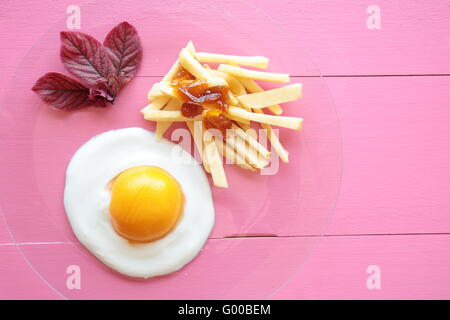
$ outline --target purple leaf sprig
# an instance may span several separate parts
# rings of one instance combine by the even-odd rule
[[[109,104],[113,103],[118,93],[136,74],[142,60],[142,46],[136,29],[127,22],[122,22],[111,30],[102,44],[90,35],[79,32],[61,32],[60,36],[61,42],[60,55],[62,62],[66,68],[78,81],[59,73],[52,72],[46,74],[37,80],[32,90],[38,94],[42,100],[54,108],[67,111],[85,108],[90,106],[99,107],[105,107]]]

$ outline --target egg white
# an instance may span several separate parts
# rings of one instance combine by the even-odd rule
[[[191,261],[201,250],[209,235],[214,223],[214,208],[209,183],[201,166],[185,151],[178,146],[166,140],[157,140],[153,133],[141,128],[126,128],[106,132],[94,137],[78,149],[72,158],[67,168],[64,195],[65,210],[73,231],[80,242],[93,254],[104,263],[119,272],[128,276],[145,278],[167,274],[178,270]],[[131,243],[116,232],[113,227],[109,212],[110,192],[108,185],[112,179],[125,169],[141,165],[157,166],[169,172],[180,184],[185,198],[184,209],[180,219],[172,231],[161,239],[147,243]],[[174,150],[183,155],[183,159],[192,159],[183,163],[173,161]]]

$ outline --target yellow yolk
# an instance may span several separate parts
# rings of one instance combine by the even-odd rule
[[[183,193],[177,181],[167,172],[159,167],[149,166],[138,166],[126,170],[120,173],[113,181],[111,189],[111,200],[109,208],[115,230],[121,235],[129,240],[143,242],[153,241],[162,237],[171,231],[180,217],[183,207]]]

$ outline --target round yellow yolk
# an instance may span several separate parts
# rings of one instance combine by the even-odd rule
[[[113,180],[111,188],[111,200],[109,208],[114,228],[119,234],[128,239],[133,241],[146,242],[155,240],[164,236],[173,228],[180,217],[183,207],[183,193],[177,181],[167,172],[159,167],[149,166],[138,166],[126,170],[122,172]]]

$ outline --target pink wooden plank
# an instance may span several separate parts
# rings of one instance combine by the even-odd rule
[[[342,127],[344,158],[344,171],[341,200],[330,233],[384,233],[449,232],[447,185],[449,181],[448,152],[448,81],[445,77],[422,78],[328,79],[329,84],[336,101]],[[261,33],[249,44],[238,30],[227,27],[227,42],[214,44],[214,49],[242,50],[249,54],[256,49],[275,58],[274,68],[301,74],[316,73],[305,67],[305,60],[295,63],[298,58],[297,45],[303,46],[326,75],[449,73],[448,53],[449,47],[445,33],[436,31],[448,29],[448,1],[433,2],[433,7],[423,0],[412,5],[407,1],[378,3],[382,10],[382,30],[370,31],[365,27],[366,4],[356,4],[344,1],[300,3],[286,0],[282,5],[267,2],[255,4],[286,24],[286,32],[279,33],[267,23],[257,28],[260,32],[270,29],[271,41],[261,42]],[[323,258],[312,270],[312,279],[320,284],[304,294],[308,297],[336,297],[341,291],[340,275],[350,276],[351,266],[359,262],[365,268],[364,251],[367,247],[385,262],[394,272],[388,275],[390,288],[396,288],[382,297],[421,297],[448,298],[447,268],[448,254],[440,248],[449,248],[446,236],[400,238],[408,240],[400,244],[400,240],[384,241],[395,237],[374,237],[369,241],[355,240],[359,247],[353,251],[347,237],[330,249],[323,249]],[[5,32],[0,35],[0,41],[9,45],[0,47],[2,75],[0,87],[4,89],[10,76],[25,53],[52,22],[65,17],[65,9],[69,2],[62,1],[57,3],[2,2],[0,24]],[[33,220],[24,219],[20,240],[73,240],[58,202],[62,181],[57,175],[44,178],[45,169],[38,180],[49,182],[49,191],[44,199],[45,215],[36,215]],[[8,277],[2,295],[16,297],[32,297],[34,290],[44,297],[52,297],[47,293],[41,294],[39,281],[26,275],[23,265],[14,277]],[[289,214],[286,223],[292,222],[293,228],[278,224],[274,228],[269,220],[258,221],[254,230],[284,234],[304,234],[322,225],[322,221],[310,219],[307,224],[293,223]],[[152,57],[146,61],[140,75],[154,75],[165,69],[173,58],[166,45],[160,53],[152,41],[144,44],[147,52],[151,52]],[[121,111],[114,111],[106,118],[99,116],[98,132],[114,124],[121,126],[137,123],[137,115],[123,121]],[[57,52],[57,30],[61,29],[62,23],[50,34],[54,41],[44,42],[50,46],[33,59],[47,69],[54,63],[47,53]],[[120,6],[99,7],[95,5],[84,10],[86,28],[93,23],[93,12],[102,12],[111,26],[111,17],[124,17],[109,13]],[[360,291],[365,276],[348,281],[348,297],[365,297],[366,293]],[[21,82],[13,84],[21,94],[27,90],[37,74],[19,74]],[[140,84],[123,95],[130,104],[140,101],[144,86]],[[170,19],[165,20],[167,28],[161,35],[156,35],[153,41],[167,37],[179,12],[172,10]],[[231,19],[249,15],[233,2],[225,2],[224,7],[230,6]],[[146,12],[149,4],[137,0],[134,5],[145,14],[157,13],[162,8],[155,4]],[[314,275],[326,265],[337,269],[331,280]],[[205,30],[196,37],[201,46],[211,46],[209,30]],[[137,17],[134,23],[146,34],[152,34],[154,28]],[[298,291],[306,281],[302,278],[283,297],[299,297]],[[17,270],[20,259],[14,256],[6,266],[8,275]],[[81,134],[71,134],[70,146],[81,143],[85,137]],[[9,257],[15,251],[9,245],[0,248],[3,257]],[[234,220],[220,220],[221,227],[234,229]],[[37,118],[37,128],[46,123],[47,112]],[[48,135],[48,139],[64,147],[68,137],[55,140]],[[25,200],[30,210],[35,209],[35,196]],[[93,34],[103,36],[107,27],[93,28]],[[190,37],[186,34],[166,43],[184,42]],[[257,18],[251,18],[246,26],[262,25]],[[411,275],[417,280],[419,290],[410,287]],[[69,158],[74,150],[66,150],[57,157]],[[185,5],[190,10],[202,14],[197,5]],[[199,30],[199,23],[191,23],[187,30]],[[0,222],[0,242],[7,241]],[[17,143],[27,143],[27,139],[17,134]],[[59,232],[46,232],[50,222]],[[317,101],[309,100],[305,97],[306,105],[314,106]],[[217,29],[226,24],[224,20],[213,25]],[[12,192],[12,200],[18,200],[21,194]],[[399,268],[407,265],[414,260],[413,269]],[[370,291],[369,297],[382,296],[376,291]],[[336,251],[340,255],[326,264]],[[242,296],[251,296],[252,292],[244,290]],[[38,148],[34,152],[38,155],[46,151]],[[27,211],[18,211],[19,215],[26,217]],[[47,249],[42,249],[42,257],[46,257]],[[63,70],[60,66],[50,70]],[[44,143],[44,135],[39,142]]]
[[[3,243],[7,243],[11,241],[11,239],[9,233],[7,229],[7,226],[5,221],[1,215],[0,213],[0,244]]]
[[[446,74],[450,73],[450,63],[444,58],[450,54],[450,45],[446,33],[440,30],[449,30],[450,22],[447,17],[450,11],[448,0],[440,1],[434,1],[432,6],[427,0],[413,1],[394,1],[384,0],[371,2],[338,0],[332,1],[301,1],[290,0],[281,2],[263,1],[259,6],[284,25],[287,31],[295,35],[298,41],[312,57],[324,75],[414,74]],[[369,16],[366,11],[371,4],[380,7],[381,17],[381,30],[369,30],[366,25],[366,21]]]
[[[327,80],[336,102],[340,119],[343,139],[344,165],[341,193],[333,226],[328,230],[329,234],[403,233],[450,232],[448,213],[450,204],[446,187],[450,181],[447,148],[449,140],[447,123],[450,119],[449,106],[441,102],[449,100],[449,77],[391,77],[387,78],[351,78]],[[36,119],[27,106],[37,103],[32,92],[27,95],[22,121],[33,123],[34,140],[10,131],[3,141],[7,151],[3,156],[5,177],[16,183],[21,183],[15,174],[25,168],[31,170],[30,174],[24,174],[22,183],[29,184],[29,176],[33,176],[39,193],[30,193],[26,201],[20,199],[26,194],[6,185],[2,196],[11,199],[4,204],[8,208],[19,241],[57,241],[74,240],[63,211],[62,200],[65,166],[78,146],[95,134],[109,129],[137,125],[152,129],[152,125],[141,119],[138,111],[145,101],[142,95],[155,78],[137,78],[133,84],[123,92],[116,106],[106,111],[85,112],[63,117],[41,105],[34,110],[41,110]],[[226,170],[230,176],[231,190],[244,186],[246,197],[239,195],[240,201],[232,201],[224,190],[216,190],[217,223],[212,237],[242,234],[305,235],[322,233],[331,217],[327,214],[309,214],[314,208],[310,205],[302,208],[290,199],[284,199],[283,188],[287,183],[281,178],[270,176],[270,184],[281,186],[273,189],[280,192],[278,201],[261,212],[255,205],[257,198],[266,194],[256,186],[266,178],[251,176],[231,168]],[[287,113],[303,115],[307,120],[304,131],[299,134],[284,130],[283,140],[291,153],[291,163],[282,166],[278,176],[282,177],[288,173],[303,174],[302,180],[309,183],[305,176],[315,171],[311,169],[311,150],[327,142],[322,139],[331,133],[321,129],[320,120],[322,113],[316,111],[327,102],[321,94],[320,79],[304,78],[306,94],[298,111],[288,109]],[[83,123],[88,129],[55,136],[54,132],[66,127],[68,123],[74,128]],[[33,152],[34,166],[24,166],[25,156],[16,156],[23,146],[23,152]],[[246,207],[251,208],[244,214],[232,207],[241,205],[242,201],[247,201]],[[43,200],[41,214],[34,214],[41,195]],[[335,159],[322,168],[335,170]],[[317,161],[326,160],[331,155],[321,152]],[[320,195],[326,195],[329,189],[321,189]],[[32,214],[33,224],[28,223]],[[384,97],[389,94],[389,103]],[[328,146],[319,149],[330,150]],[[28,148],[26,143],[34,145]]]
[[[168,276],[147,280],[133,280],[120,276],[101,263],[79,245],[66,244],[48,245],[25,245],[21,247],[32,264],[49,283],[68,298],[75,299],[86,298],[91,299],[95,298],[130,299],[136,298],[155,299],[178,299],[187,298],[191,299],[220,298],[265,298],[272,292],[273,288],[284,282],[289,276],[306,258],[317,239],[309,238],[293,241],[287,238],[274,239],[253,238],[255,239],[225,239],[208,241],[201,254],[191,263],[179,271]],[[69,290],[66,286],[67,275],[66,270],[69,265],[76,265],[81,268],[81,290]],[[15,279],[9,280],[4,280],[3,290],[12,290]],[[4,264],[4,275],[14,271],[9,268],[16,264]],[[17,286],[16,292],[11,294],[18,296],[20,290]],[[297,252],[293,257],[292,252]]]
[[[7,299],[57,299],[60,297],[50,289],[32,270],[26,263],[15,247],[12,245],[0,244],[0,255],[2,259],[2,264],[0,264],[0,283],[0,299],[4,300]]]
[[[276,299],[441,299],[450,299],[450,280],[448,276],[450,256],[448,248],[450,244],[450,235],[433,235],[431,236],[386,236],[352,237],[328,237],[324,239],[319,248],[310,261],[286,287],[273,297]],[[381,288],[368,290],[367,285],[367,278],[374,273],[366,274],[367,268],[372,265],[379,266],[381,273]]]
[[[121,93],[114,106],[107,109],[97,109],[74,113],[62,113],[49,109],[28,89],[34,81],[34,76],[24,76],[22,86],[14,89],[24,94],[8,96],[8,104],[0,115],[3,125],[0,129],[0,148],[4,151],[0,155],[3,166],[0,171],[3,180],[10,182],[0,186],[0,201],[11,228],[18,242],[67,241],[75,240],[64,212],[63,199],[66,166],[75,151],[86,141],[95,135],[108,130],[133,126],[139,126],[153,131],[154,123],[143,120],[139,111],[146,103],[146,92],[153,82],[159,79],[138,77]],[[322,234],[329,223],[339,187],[340,156],[339,151],[338,124],[333,112],[332,104],[319,78],[305,78],[304,82],[309,97],[299,103],[286,105],[286,115],[304,116],[309,121],[301,132],[284,130],[280,133],[281,139],[290,153],[290,164],[281,164],[277,174],[263,176],[257,173],[247,172],[231,165],[226,168],[230,186],[229,190],[213,188],[216,212],[216,224],[211,236],[218,237],[241,235],[283,235]],[[179,125],[173,128],[184,127]]]
[[[115,298],[235,298],[260,298],[262,293],[268,291],[273,292],[268,298],[281,299],[450,299],[449,256],[450,235],[432,235],[427,236],[389,236],[327,237],[322,240],[318,249],[306,262],[299,270],[285,286],[268,289],[273,280],[288,279],[291,275],[284,266],[292,263],[292,256],[300,262],[303,258],[304,249],[309,246],[307,238],[249,239],[211,240],[202,254],[183,270],[171,276],[147,281],[132,281],[121,278],[96,262],[92,256],[73,254],[71,245],[43,245],[22,247],[38,270],[45,269],[44,276],[71,298],[99,298],[105,295]],[[28,267],[13,247],[2,245],[0,251],[3,262],[0,266],[2,281],[0,288],[0,299],[22,298],[59,298]],[[81,290],[68,291],[65,287],[65,269],[67,264],[78,264],[81,268]],[[377,265],[381,271],[381,289],[368,290],[366,283],[369,276],[366,271],[370,265]],[[275,250],[287,256],[282,260],[273,259]],[[265,281],[255,282],[255,277],[265,277]],[[225,267],[233,272],[220,273]],[[230,285],[230,279],[239,281]],[[210,283],[203,282],[211,276]]]
[[[112,25],[111,17],[117,17],[117,21],[125,18],[127,11],[134,10],[134,20],[145,40],[144,46],[148,50],[159,50],[158,60],[146,60],[145,74],[161,74],[170,64],[174,53],[167,50],[167,43],[173,41],[182,42],[189,38],[199,41],[203,50],[213,49],[238,50],[242,53],[268,54],[276,64],[277,59],[284,59],[289,72],[296,74],[315,74],[303,66],[303,56],[298,50],[299,45],[312,57],[324,75],[397,74],[411,74],[450,73],[450,65],[447,58],[450,48],[445,32],[438,32],[449,28],[448,11],[448,0],[434,1],[432,6],[425,0],[418,1],[413,5],[407,0],[393,2],[384,0],[376,3],[381,8],[382,26],[380,30],[368,30],[366,24],[368,3],[339,0],[307,2],[289,1],[275,2],[269,1],[255,2],[226,1],[212,8],[198,0],[174,4],[141,1],[133,1],[133,7],[124,8],[110,0],[107,7],[101,2],[87,5],[85,0],[77,2],[82,8],[82,29],[103,37],[107,27],[101,30],[87,29],[96,23]],[[56,29],[51,30],[57,42],[57,31],[65,27],[66,9],[71,1],[45,2],[10,2],[2,2],[5,7],[2,11],[1,28],[9,31],[0,34],[0,42],[9,44],[0,48],[2,59],[2,85],[13,73],[17,65],[33,43],[57,21]],[[210,41],[216,29],[226,39],[221,41]],[[264,14],[271,15],[276,22],[282,24],[281,28],[276,27]],[[182,19],[184,32],[180,35],[178,22]],[[234,27],[222,18],[223,14],[235,23]],[[248,13],[256,10],[262,11],[249,17]],[[192,21],[195,15],[202,17],[198,22]],[[270,38],[263,44],[261,34]],[[241,21],[248,28],[239,28]],[[156,33],[154,23],[158,28]]]
[[[448,124],[450,120],[450,93],[447,89],[450,84],[450,77],[390,77],[386,78],[365,78],[327,79],[336,102],[341,125],[343,144],[343,176],[340,197],[333,225],[328,232],[332,234],[450,232],[450,199],[448,189],[450,181],[450,170],[449,153],[450,133]]]

